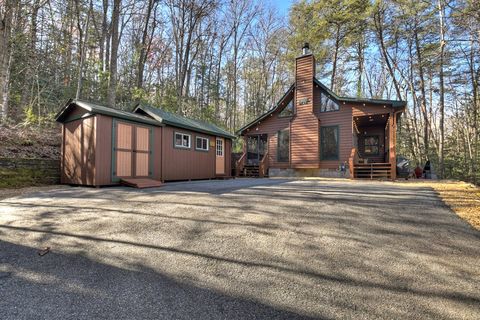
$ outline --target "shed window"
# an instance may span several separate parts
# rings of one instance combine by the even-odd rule
[[[321,160],[339,160],[339,126],[329,126],[327,127],[321,127],[320,131],[321,139]]]
[[[197,136],[196,139],[196,150],[207,151],[209,150],[209,139],[207,138]]]
[[[280,162],[288,162],[289,160],[289,154],[290,138],[290,134],[289,130],[281,130],[283,131],[278,131],[277,148],[277,161]]]
[[[191,136],[188,134],[181,133],[175,132],[175,138],[174,143],[175,147],[180,148],[190,148],[191,146]]]
[[[323,92],[321,95],[320,112],[324,112],[337,111],[339,110],[339,106],[338,103],[337,103],[331,99],[326,95]]]
[[[289,117],[293,115],[294,113],[294,106],[293,99],[292,99],[283,110],[279,113],[279,117]]]
[[[216,155],[219,156],[223,156],[224,152],[223,145],[223,140],[221,139],[216,139]]]
[[[378,155],[379,153],[379,136],[365,136],[364,141],[364,154],[367,155]]]

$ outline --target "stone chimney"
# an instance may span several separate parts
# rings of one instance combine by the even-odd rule
[[[319,164],[319,121],[314,113],[313,102],[314,85],[313,81],[315,74],[315,59],[311,51],[307,42],[302,49],[302,55],[296,58],[295,73],[295,111],[296,113],[291,125],[291,166],[295,168],[318,168]]]

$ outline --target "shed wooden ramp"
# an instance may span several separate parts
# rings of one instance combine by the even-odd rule
[[[126,186],[143,189],[141,188],[148,188],[164,186],[162,182],[157,180],[146,178],[122,178],[120,181],[121,184]]]

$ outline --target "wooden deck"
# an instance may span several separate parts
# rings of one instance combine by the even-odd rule
[[[163,184],[162,182],[157,180],[146,178],[122,178],[120,181],[121,184],[126,186],[143,189],[144,188],[160,187],[164,185]]]
[[[388,163],[370,163],[366,164],[354,164],[354,179],[366,179],[374,180],[392,179],[392,166]]]

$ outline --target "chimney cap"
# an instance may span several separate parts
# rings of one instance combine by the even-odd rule
[[[305,42],[302,48],[302,51],[303,55],[309,54],[310,52],[310,47],[308,42]]]

